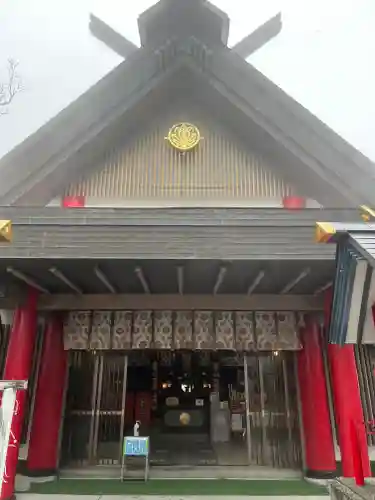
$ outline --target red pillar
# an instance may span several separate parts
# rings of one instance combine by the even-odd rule
[[[365,477],[371,476],[371,472],[368,451],[367,439],[360,395],[356,362],[354,352],[354,346],[350,344],[342,346],[334,344],[328,344],[328,357],[330,368],[333,399],[334,401],[334,410],[338,434],[338,438],[341,452],[342,474],[346,477],[353,477],[355,474],[355,460],[353,460],[357,450],[352,448],[357,446],[361,459],[363,472]],[[325,299],[325,323],[327,330],[329,327],[332,300],[332,289],[327,291]],[[352,437],[352,429],[353,423],[357,431],[357,444],[354,443]]]
[[[37,328],[37,292],[30,288],[25,305],[19,308],[15,312],[9,342],[5,364],[4,375],[4,380],[28,380],[29,378],[32,365],[32,360]],[[14,492],[15,480],[19,451],[22,428],[24,417],[26,397],[26,391],[17,391],[15,412],[13,418],[11,426],[12,436],[9,443],[6,460],[6,471],[2,479],[1,500],[13,498]]]
[[[356,364],[353,345],[347,344],[343,346],[331,344],[328,347],[328,356],[330,365],[332,388],[339,442],[341,451],[342,471],[344,477],[353,477],[355,472],[355,465],[353,459],[356,451],[353,444],[351,427],[354,422],[357,432],[359,451],[361,456],[363,472],[365,477],[371,476],[367,440],[359,388]]]
[[[321,345],[321,341],[319,325],[313,321],[308,321],[305,328],[301,332],[301,340],[304,348],[298,353],[298,371],[304,439],[306,475],[312,477],[321,478],[335,475],[336,465],[330,417],[325,373]]]
[[[56,315],[49,319],[45,333],[35,399],[34,413],[30,436],[28,455],[28,470],[31,475],[38,476],[54,475],[57,470],[59,446],[59,436],[63,406],[64,387],[67,367],[67,353],[64,349],[63,342],[63,326],[61,318]]]

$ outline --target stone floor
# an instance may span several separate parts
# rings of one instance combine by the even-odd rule
[[[89,495],[49,495],[48,494],[48,499],[55,500],[113,500],[114,496],[118,500],[150,500],[150,496],[114,495],[101,495],[97,496]],[[221,500],[225,497],[225,500],[243,500],[247,498],[255,500],[291,500],[292,497],[295,500],[320,500],[327,497],[317,496],[269,496],[227,496],[223,497],[217,496],[205,496],[204,500]],[[164,496],[152,495],[152,500],[197,500],[198,496]],[[46,500],[47,495],[37,494],[29,494],[26,493],[22,494],[17,494],[17,500]]]
[[[208,434],[193,434],[184,436],[171,434],[154,434],[151,438],[151,444],[150,461],[151,465],[163,466],[172,465],[198,466],[217,465],[217,458],[214,450],[212,447]]]
[[[332,486],[335,486],[334,490],[338,488],[338,496],[349,498],[356,498],[366,500],[374,500],[375,496],[375,489],[374,478],[365,478],[365,487],[360,487],[356,485],[354,479],[350,478],[341,478],[341,479],[332,483]]]

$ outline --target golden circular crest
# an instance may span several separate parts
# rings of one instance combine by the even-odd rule
[[[167,138],[172,147],[182,152],[188,151],[194,149],[199,143],[201,139],[200,132],[198,128],[194,125],[186,122],[183,122],[173,125],[169,131]]]
[[[191,418],[189,414],[185,412],[184,412],[180,414],[180,423],[183,425],[188,425],[190,422]]]

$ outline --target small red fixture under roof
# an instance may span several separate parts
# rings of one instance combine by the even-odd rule
[[[304,197],[292,196],[287,196],[283,198],[283,207],[287,209],[301,209],[305,208],[306,204],[306,200]]]
[[[371,307],[371,309],[373,321],[374,327],[375,325],[375,302]]]
[[[62,207],[67,208],[80,208],[85,207],[85,196],[67,196],[62,199]]]

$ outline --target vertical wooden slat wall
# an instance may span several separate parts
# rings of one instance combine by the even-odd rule
[[[141,133],[134,141],[108,150],[103,159],[95,168],[95,173],[70,186],[65,194],[70,196],[83,195],[90,197],[103,199],[150,200],[222,200],[276,199],[293,194],[293,189],[274,172],[264,159],[247,151],[228,133],[217,123],[208,124],[209,120],[181,113],[170,113]],[[170,127],[181,120],[193,122],[199,128],[203,139],[198,147],[193,151],[183,154],[173,149],[165,139]]]

